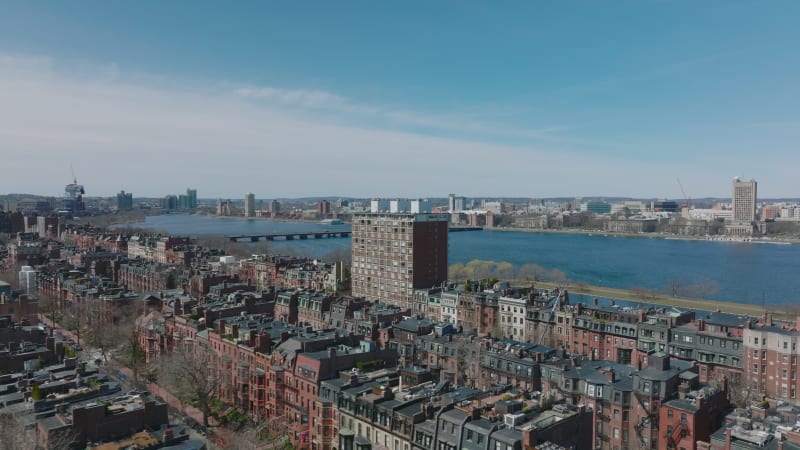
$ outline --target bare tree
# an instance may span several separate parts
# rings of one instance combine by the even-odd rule
[[[458,282],[467,279],[465,267],[462,263],[451,264],[448,271],[448,278],[452,281]]]
[[[78,345],[81,345],[81,339],[89,329],[89,311],[85,300],[81,301],[70,303],[65,309],[63,317],[62,325],[69,331],[74,334]]]
[[[333,251],[324,256],[323,259],[332,263],[339,262],[343,262],[349,266],[352,261],[352,253],[349,248],[341,248]]]
[[[694,297],[698,297],[704,299],[714,295],[714,294],[718,293],[720,288],[718,283],[716,281],[709,279],[704,279],[691,284],[685,288],[688,296]]]
[[[514,279],[516,275],[516,271],[515,267],[511,263],[503,261],[498,263],[494,269],[494,273],[496,277],[502,280],[510,280]]]
[[[3,281],[11,285],[13,289],[19,289],[19,270],[21,269],[21,265],[17,264],[5,266],[4,263],[7,263],[7,261],[0,260],[0,281]]]
[[[137,387],[140,383],[140,375],[144,367],[145,359],[145,355],[140,343],[141,331],[137,322],[140,312],[137,304],[132,304],[119,306],[115,312],[114,325],[115,332],[107,337],[107,342],[110,347],[117,347],[119,351],[118,355],[120,362],[131,370],[133,375],[133,382]]]
[[[272,248],[272,244],[266,240],[262,240],[252,245],[252,253],[260,255],[270,255]]]
[[[746,408],[756,393],[754,392],[752,387],[746,384],[741,374],[732,374],[732,377],[728,379],[728,398],[730,402],[740,408]]]
[[[541,280],[545,277],[546,271],[543,267],[537,264],[528,263],[530,264],[525,264],[519,268],[518,277],[523,280],[534,282]]]
[[[54,323],[61,321],[60,306],[58,299],[46,294],[41,294],[40,292],[39,296],[38,305],[40,315],[43,314],[50,320]]]
[[[564,272],[559,269],[552,269],[549,274],[549,278],[551,282],[555,283],[559,288],[564,288],[569,286],[570,281]]]
[[[682,293],[684,288],[684,284],[682,280],[673,279],[668,282],[667,287],[670,294],[674,297],[678,297]]]
[[[221,375],[222,369],[218,366],[216,354],[201,344],[187,344],[178,347],[168,356],[162,359],[159,375],[159,381],[172,393],[183,402],[196,404],[202,413],[204,426],[209,427],[209,418],[212,412],[212,402],[223,389],[224,380]]]
[[[491,261],[477,260],[472,260],[466,264],[466,269],[467,275],[469,279],[476,279],[481,280],[486,279],[490,276],[493,264],[495,263]]]
[[[19,421],[17,415],[6,413],[0,408],[0,450],[34,450],[38,448],[36,444],[37,439],[35,429],[29,430]],[[58,450],[68,450],[72,448],[77,435],[71,428],[67,428],[55,433],[50,434],[47,444],[47,449]],[[19,415],[32,414],[32,410],[19,412]]]
[[[34,450],[36,446],[33,438],[19,423],[13,415],[0,412],[0,450]]]

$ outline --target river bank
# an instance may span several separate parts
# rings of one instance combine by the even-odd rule
[[[796,244],[800,244],[800,239],[795,238],[777,237],[756,237],[747,239],[743,238],[738,238],[720,235],[714,236],[699,236],[681,235],[657,233],[630,233],[588,229],[537,229],[514,227],[495,227],[493,228],[485,228],[486,231],[518,232],[542,234],[560,234],[611,237],[654,239],[709,242],[732,243],[761,244],[776,244],[781,245]]]
[[[729,301],[672,296],[652,291],[640,293],[629,290],[587,285],[580,283],[567,286],[569,293],[582,294],[588,296],[622,300],[632,305],[639,304],[661,306],[671,306],[691,310],[714,311],[751,316],[760,317],[766,312],[773,313],[774,317],[778,319],[794,321],[796,316],[800,312],[800,308],[789,305],[761,305],[742,303],[737,303]],[[537,286],[552,288],[557,287],[556,283],[548,282],[536,282]]]

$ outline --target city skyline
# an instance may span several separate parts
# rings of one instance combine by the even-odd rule
[[[293,5],[251,5],[252,10],[218,9],[207,3],[111,5],[12,4],[0,19],[0,142],[5,154],[0,191],[58,195],[70,178],[70,162],[89,195],[110,196],[124,188],[138,196],[157,197],[186,184],[233,199],[250,190],[273,192],[272,197],[303,197],[333,192],[354,197],[459,193],[466,196],[517,197],[609,196],[659,198],[682,198],[676,176],[692,198],[729,196],[728,180],[737,175],[761,180],[760,197],[796,197],[793,168],[800,160],[794,146],[800,136],[799,92],[793,81],[800,72],[800,59],[791,46],[800,36],[792,20],[800,5],[789,1],[764,5],[745,1],[720,3],[648,2],[608,5],[585,2],[551,5],[516,3],[501,9],[460,2],[458,8],[418,3],[400,11],[384,5],[352,4],[345,7],[321,4],[310,10],[295,10]]]

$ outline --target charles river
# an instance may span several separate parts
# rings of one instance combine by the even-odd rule
[[[509,262],[517,266],[533,262],[547,269],[559,268],[569,279],[614,288],[645,287],[656,290],[665,291],[670,280],[679,280],[685,284],[711,279],[719,285],[719,291],[708,298],[742,303],[795,304],[800,300],[800,245],[783,245],[677,240],[641,237],[621,237],[596,235],[502,231],[454,232],[449,234],[449,264],[466,263],[474,259]],[[249,235],[268,233],[334,230],[349,230],[349,225],[331,225],[314,223],[200,216],[174,214],[147,217],[145,222],[125,226],[156,229],[175,235]],[[294,254],[321,258],[335,251],[350,250],[350,238],[270,241],[272,252],[279,253],[290,246]]]

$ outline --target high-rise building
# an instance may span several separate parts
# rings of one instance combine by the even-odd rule
[[[194,189],[187,188],[186,195],[187,200],[186,201],[186,205],[187,209],[196,209],[197,207],[197,191],[198,190]]]
[[[247,193],[244,198],[244,217],[255,217],[255,195],[252,193]]]
[[[329,201],[324,199],[318,202],[318,206],[317,209],[318,214],[321,218],[325,218],[329,216],[331,213],[331,206]]]
[[[176,209],[178,206],[178,198],[174,195],[168,195],[161,199],[160,204],[161,208],[169,210]]]
[[[120,211],[128,211],[133,209],[132,193],[127,193],[123,190],[117,194],[117,209]]]
[[[449,214],[438,214],[402,212],[395,213],[384,211],[357,214],[353,217],[352,230],[352,295],[383,301],[403,307],[412,308],[415,289],[438,286],[446,281],[448,268],[448,224]]]
[[[465,197],[459,196],[454,195],[456,194],[449,194],[448,203],[448,210],[451,212],[458,212],[463,211],[466,207],[466,201]]]
[[[84,186],[78,184],[75,178],[72,183],[65,186],[65,192],[63,202],[64,209],[73,215],[78,215],[85,210],[85,204],[82,198],[85,192]]]
[[[269,204],[269,210],[272,215],[276,215],[281,212],[280,211],[280,203],[276,200],[271,200]]]
[[[733,180],[732,191],[732,207],[733,213],[732,220],[735,222],[744,222],[751,223],[756,220],[757,184],[755,180],[744,181],[737,177]]]

